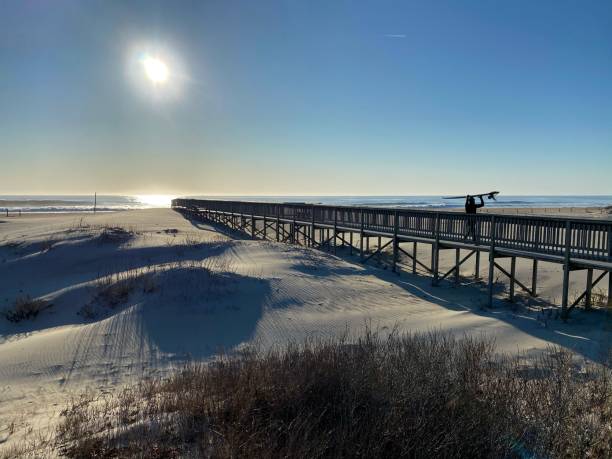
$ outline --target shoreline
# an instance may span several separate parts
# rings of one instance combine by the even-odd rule
[[[478,210],[478,213],[507,215],[530,216],[564,217],[598,219],[612,220],[612,206],[599,207],[492,207],[486,206]],[[165,207],[151,207],[147,208],[113,209],[96,210],[95,214],[92,210],[33,211],[22,210],[20,215],[19,210],[8,209],[9,215],[6,215],[6,209],[0,208],[0,218],[5,218],[60,215],[84,215],[109,214],[133,211],[160,209],[168,209]],[[463,207],[436,208],[430,207],[384,207],[385,208],[403,210],[412,210],[438,212],[464,212]],[[384,206],[362,206],[357,205],[348,207],[382,207]]]

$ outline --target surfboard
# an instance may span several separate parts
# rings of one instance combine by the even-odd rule
[[[473,194],[458,196],[443,197],[442,199],[466,199],[468,195],[476,198],[485,196],[489,199],[491,199],[495,200],[497,195],[499,194],[499,191],[492,191],[492,192],[477,194]]]

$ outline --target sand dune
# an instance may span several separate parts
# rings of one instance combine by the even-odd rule
[[[49,305],[34,318],[16,323],[0,317],[0,440],[7,446],[21,439],[27,427],[43,428],[54,421],[67,398],[87,387],[105,391],[149,374],[162,374],[192,359],[212,359],[219,350],[234,350],[246,345],[275,346],[312,337],[356,333],[367,323],[381,330],[421,330],[439,329],[460,333],[493,335],[501,351],[531,353],[544,351],[550,344],[568,347],[582,358],[603,361],[610,348],[610,317],[603,311],[575,312],[567,325],[535,309],[510,305],[498,298],[493,310],[484,310],[485,294],[480,285],[454,287],[450,282],[432,289],[429,277],[405,274],[398,276],[383,269],[362,265],[346,253],[336,256],[314,250],[270,242],[248,240],[226,234],[223,229],[189,221],[168,208],[97,215],[33,215],[3,220],[0,224],[0,309],[11,309],[16,298],[28,295]],[[543,266],[542,291],[553,296],[558,287],[557,267]],[[519,266],[519,275],[529,272],[530,266]],[[130,284],[126,291],[117,290],[117,285]],[[581,287],[577,278],[574,289]]]

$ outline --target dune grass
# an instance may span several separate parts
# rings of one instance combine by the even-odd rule
[[[21,321],[35,318],[39,313],[50,306],[48,302],[42,299],[33,298],[28,295],[24,295],[16,298],[11,308],[4,310],[3,313],[7,320],[14,322],[19,322]]]
[[[387,339],[369,331],[363,337],[351,343],[346,340],[316,341],[264,353],[249,351],[237,356],[222,358],[212,364],[190,366],[165,379],[148,380],[109,396],[90,392],[75,400],[65,411],[54,441],[60,452],[69,457],[443,457],[607,457],[612,453],[612,390],[608,368],[600,366],[575,367],[571,354],[557,350],[526,366],[517,358],[496,358],[492,342],[468,338],[458,339],[438,333],[422,335],[401,335],[393,332]]]

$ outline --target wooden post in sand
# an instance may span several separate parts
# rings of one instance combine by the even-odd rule
[[[488,306],[491,307],[493,303],[493,284],[494,280],[495,258],[495,240],[496,234],[495,216],[493,215],[490,222],[490,242],[489,261],[488,284]]]
[[[587,273],[587,284],[585,300],[585,309],[589,310],[590,308],[591,310],[591,301],[593,281],[593,270],[592,268],[588,268]]]
[[[394,218],[393,241],[393,252],[392,271],[397,273],[398,250],[399,245],[398,236],[399,218],[399,214],[397,210],[394,213]]]
[[[568,316],[569,282],[570,272],[570,259],[571,237],[571,223],[568,219],[565,226],[565,250],[563,266],[563,277],[562,294],[561,317],[564,320],[566,320]]]
[[[363,248],[364,228],[364,215],[363,208],[361,208],[360,211],[360,260],[363,260],[363,255],[364,255],[363,251],[364,247]]]
[[[413,242],[412,259],[412,273],[415,274],[416,274],[416,268],[417,250],[417,242],[415,241]]]
[[[333,239],[334,245],[333,250],[334,254],[336,254],[337,230],[337,208],[334,208],[334,218],[333,235]]]
[[[608,289],[607,306],[612,308],[612,271],[608,271]],[[612,226],[610,226],[607,231],[608,251],[608,255],[609,259],[612,259]]]
[[[459,285],[460,275],[460,248],[456,248],[455,251],[455,271],[454,282],[456,286]]]
[[[311,207],[311,214],[312,212],[311,219],[310,240],[310,246],[313,247],[316,238],[315,223],[315,207],[313,204]]]
[[[280,240],[280,207],[281,206],[277,205],[276,220],[276,241],[279,242]]]
[[[538,260],[534,258],[532,266],[532,281],[531,292],[531,296],[536,297],[537,295],[537,286]]]
[[[511,272],[510,281],[510,287],[509,298],[510,302],[514,302],[515,288],[516,263],[516,257],[512,255],[511,260],[511,269],[510,274]]]
[[[431,264],[433,277],[432,278],[432,285],[437,285],[439,276],[438,268],[439,260],[439,241],[440,239],[439,234],[440,224],[439,213],[436,213],[434,227],[434,242],[432,245],[432,257]]]

